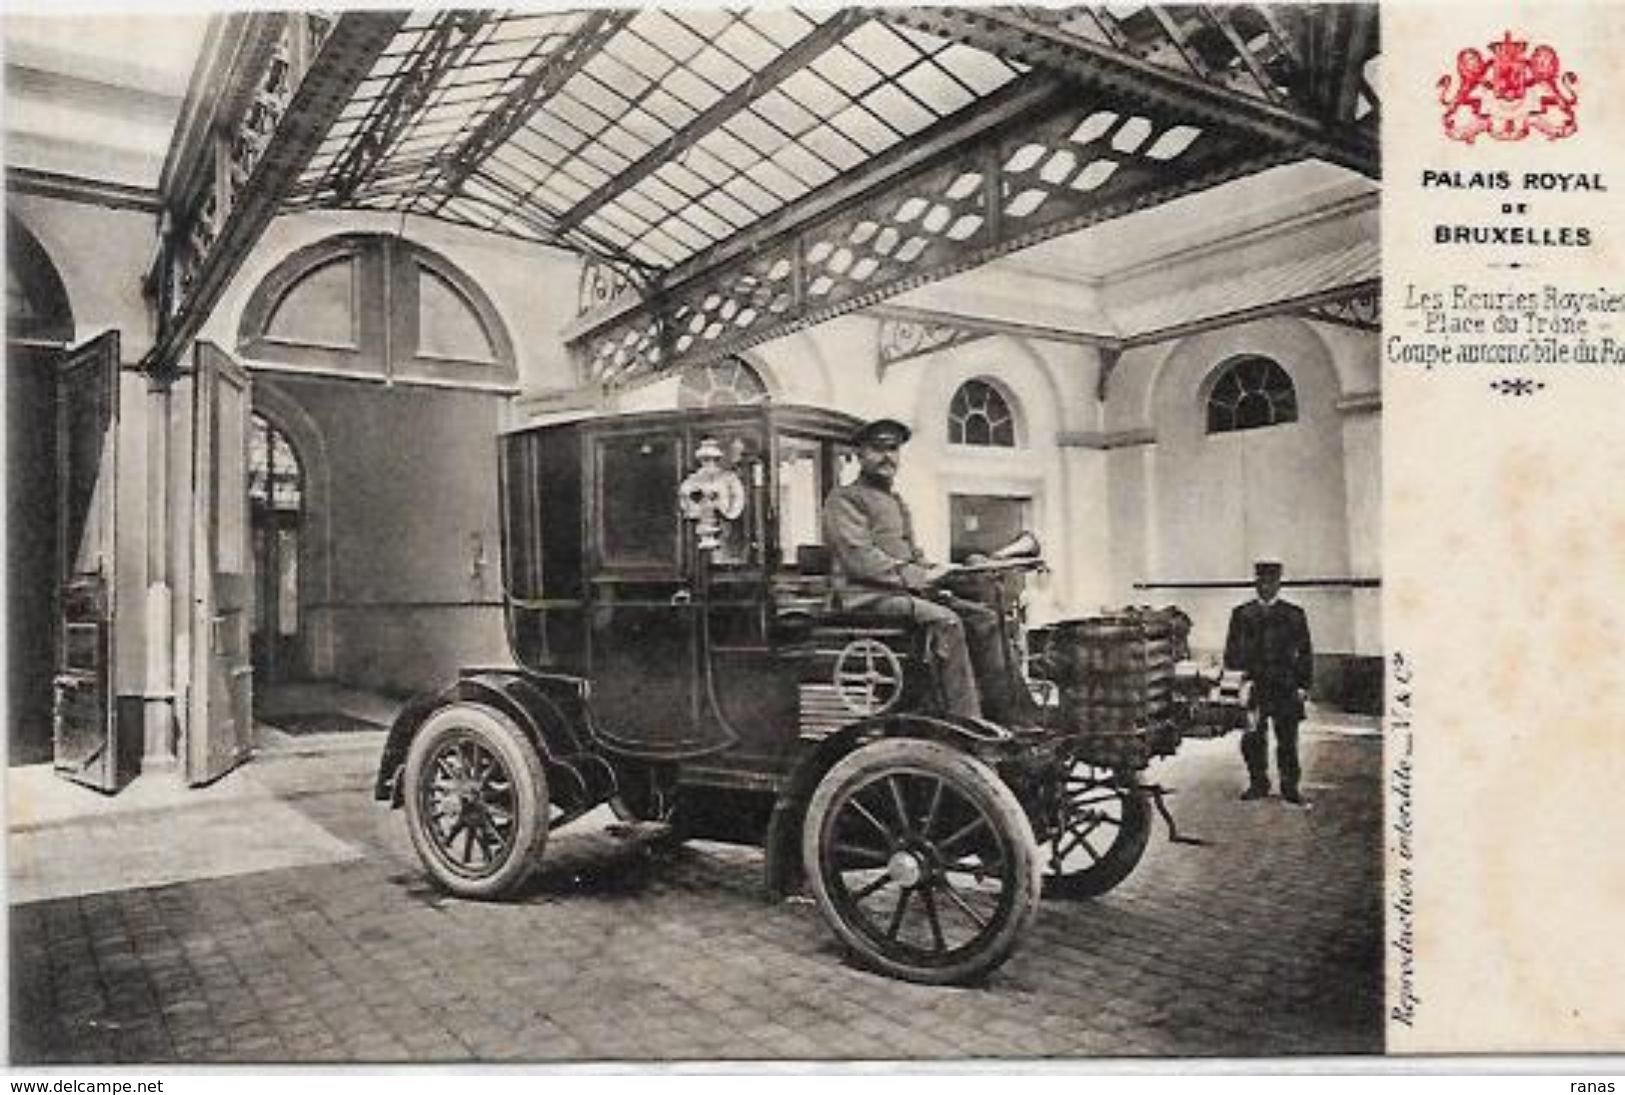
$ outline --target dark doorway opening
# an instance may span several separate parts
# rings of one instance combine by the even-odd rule
[[[288,437],[266,417],[258,412],[252,415],[249,449],[249,497],[256,588],[251,640],[255,678],[262,686],[302,679],[307,671],[301,639],[302,615],[300,580],[305,491],[303,467]]]

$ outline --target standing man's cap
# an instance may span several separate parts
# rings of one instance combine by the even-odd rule
[[[1254,565],[1255,573],[1281,573],[1284,569],[1284,565],[1279,555],[1270,553],[1260,554],[1255,560]]]
[[[882,418],[867,423],[854,432],[851,438],[852,444],[859,447],[867,445],[894,445],[899,446],[906,443],[911,437],[911,431],[907,426],[896,420],[888,418]]]

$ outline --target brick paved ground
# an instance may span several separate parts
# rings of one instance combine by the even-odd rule
[[[1046,902],[1019,952],[983,986],[928,989],[872,975],[847,965],[810,901],[763,902],[759,853],[704,843],[663,853],[617,841],[596,827],[559,832],[548,846],[548,866],[520,901],[498,905],[446,900],[423,883],[398,815],[373,804],[366,792],[370,755],[262,758],[253,773],[308,819],[366,851],[365,859],[19,905],[11,910],[13,1062],[887,1058],[1363,1053],[1382,1048],[1379,741],[1372,737],[1306,734],[1312,812],[1234,800],[1242,778],[1234,740],[1195,743],[1153,773],[1180,791],[1170,801],[1183,829],[1215,841],[1209,848],[1169,845],[1159,832],[1136,875],[1104,899],[1071,905]]]

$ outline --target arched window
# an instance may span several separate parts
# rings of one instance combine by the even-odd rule
[[[1296,391],[1290,376],[1279,364],[1262,356],[1247,356],[1233,360],[1224,366],[1213,383],[1207,398],[1207,432],[1211,434],[1263,428],[1294,422],[1298,417]]]
[[[760,375],[750,364],[738,358],[729,359],[687,370],[682,374],[678,395],[678,406],[683,409],[767,403],[770,398],[767,387]]]
[[[239,332],[238,350],[257,369],[286,365],[295,370],[318,370],[360,378],[512,390],[518,381],[515,353],[503,322],[479,285],[450,261],[420,244],[388,234],[348,233],[325,238],[288,256],[259,283],[245,308]]]
[[[948,413],[948,439],[950,444],[1012,448],[1016,446],[1016,429],[1013,411],[1003,394],[989,382],[973,379],[964,383],[953,397]]]

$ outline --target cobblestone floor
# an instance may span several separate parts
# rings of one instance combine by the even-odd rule
[[[933,989],[885,979],[849,965],[810,901],[764,902],[759,852],[704,843],[664,852],[615,840],[599,826],[563,830],[550,841],[546,868],[517,902],[487,905],[447,899],[425,885],[398,815],[370,801],[371,754],[261,758],[253,776],[304,817],[366,852],[362,859],[15,905],[11,910],[11,1056],[15,1063],[921,1058],[1343,1054],[1381,1051],[1380,740],[1371,736],[1305,734],[1310,811],[1234,800],[1242,778],[1234,740],[1194,743],[1152,773],[1179,791],[1169,801],[1183,829],[1214,842],[1205,848],[1166,843],[1160,826],[1140,869],[1116,891],[1089,903],[1045,903],[1015,957],[979,987]]]

